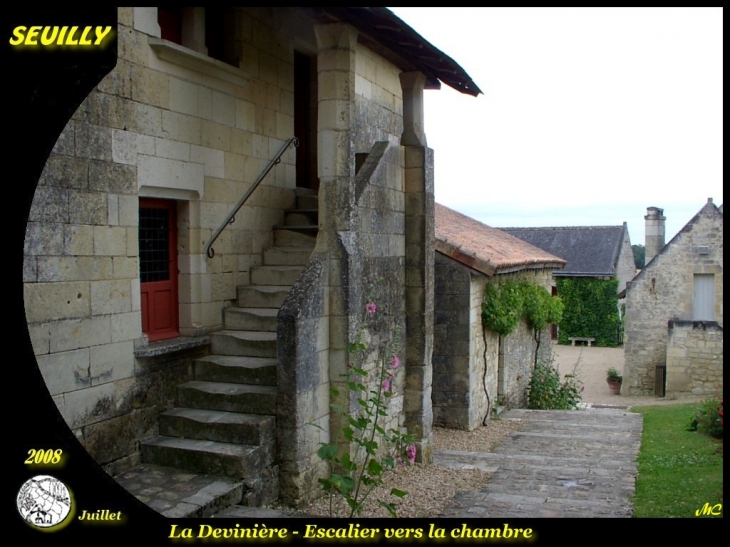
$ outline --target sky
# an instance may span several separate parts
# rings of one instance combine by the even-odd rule
[[[443,85],[440,90],[425,90],[425,129],[428,146],[435,151],[435,200],[494,227],[617,225],[627,221],[631,244],[644,244],[644,216],[649,205],[664,209],[667,242],[712,198],[715,205],[723,204],[723,107],[722,8],[390,8],[396,15],[461,66],[484,93],[475,98]]]

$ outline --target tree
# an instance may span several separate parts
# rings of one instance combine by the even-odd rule
[[[632,248],[636,269],[643,269],[645,265],[645,246],[640,244],[636,244],[631,246]]]

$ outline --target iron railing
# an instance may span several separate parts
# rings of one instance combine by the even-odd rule
[[[299,146],[299,140],[295,137],[291,137],[283,146],[277,155],[272,159],[264,170],[246,192],[242,197],[234,208],[214,234],[207,246],[206,254],[209,258],[213,258],[215,254],[213,244],[227,226],[235,222],[235,217],[240,209],[262,181],[275,165],[281,162],[281,157],[290,145]]]

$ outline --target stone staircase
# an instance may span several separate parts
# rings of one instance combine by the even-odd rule
[[[159,436],[141,445],[141,459],[148,464],[226,477],[243,482],[241,505],[262,506],[278,499],[278,468],[276,464],[276,427],[277,313],[292,286],[305,267],[315,243],[318,226],[317,194],[298,190],[296,209],[286,211],[284,225],[274,227],[274,246],[264,252],[262,265],[251,269],[251,285],[237,287],[237,304],[224,310],[224,329],[211,334],[211,354],[194,362],[194,380],[178,386],[177,406],[159,416]]]

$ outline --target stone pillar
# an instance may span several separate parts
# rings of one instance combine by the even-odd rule
[[[422,146],[405,146],[405,203],[406,221],[405,232],[406,254],[406,384],[404,405],[408,432],[416,435],[419,461],[431,462],[433,409],[431,396],[432,388],[432,363],[434,328],[434,190],[433,150]]]
[[[655,207],[648,207],[645,219],[645,264],[648,264],[652,258],[658,254],[665,245],[665,221],[666,219],[663,215],[663,209]]]
[[[406,146],[426,146],[426,136],[424,130],[424,116],[423,93],[426,77],[423,73],[419,72],[400,73],[400,79],[403,95],[403,124],[404,128],[400,144]]]
[[[319,211],[320,229],[314,254],[325,254],[329,260],[329,372],[330,385],[342,394],[348,393],[345,381],[340,375],[346,372],[349,359],[346,347],[356,330],[357,319],[352,310],[352,302],[359,304],[361,285],[352,281],[362,278],[357,274],[360,264],[357,235],[354,229],[356,203],[354,182],[355,168],[352,134],[355,87],[355,65],[357,33],[353,27],[342,23],[314,26],[318,49],[317,67],[318,71],[318,149],[317,170],[320,181],[319,196]],[[332,442],[337,439],[342,425],[337,421],[339,417],[332,414],[330,424]]]

